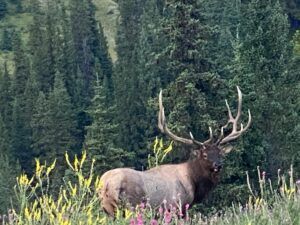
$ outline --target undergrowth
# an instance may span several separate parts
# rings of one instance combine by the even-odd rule
[[[49,165],[43,164],[36,158],[36,166],[34,175],[30,178],[25,174],[21,174],[17,179],[17,183],[15,190],[17,199],[16,206],[12,209],[8,210],[7,214],[0,217],[0,224],[7,224],[34,225],[40,224],[55,225],[105,224],[109,225],[120,224],[140,225],[149,224],[153,225],[160,224],[193,224],[232,225],[236,224],[241,225],[277,224],[284,225],[300,225],[300,180],[295,182],[293,178],[293,167],[286,176],[278,172],[278,183],[274,186],[270,180],[266,180],[265,173],[258,170],[258,176],[259,186],[256,191],[251,185],[249,176],[247,176],[247,182],[251,195],[246,203],[235,203],[229,208],[212,216],[207,217],[196,212],[192,213],[189,209],[189,205],[183,206],[187,208],[187,213],[183,214],[180,207],[171,207],[165,201],[160,208],[155,210],[148,204],[142,204],[134,208],[118,209],[115,218],[109,218],[101,209],[98,193],[102,186],[99,176],[95,175],[93,170],[94,160],[92,164],[89,173],[85,177],[82,169],[86,159],[86,152],[84,151],[80,158],[75,157],[74,162],[70,162],[67,152],[65,156],[66,161],[74,176],[74,181],[65,181],[63,185],[52,195],[49,189],[51,182],[51,174],[55,168],[56,161]],[[156,140],[155,149],[153,158],[149,157],[152,166],[159,164],[172,149],[172,144],[164,148],[162,141]]]

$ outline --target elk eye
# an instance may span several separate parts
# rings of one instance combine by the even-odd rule
[[[207,159],[207,154],[205,153],[203,153],[203,158],[206,159]]]

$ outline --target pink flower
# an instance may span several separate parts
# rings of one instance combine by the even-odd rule
[[[190,205],[188,204],[186,204],[185,207],[186,211],[189,209]]]
[[[139,213],[137,217],[137,225],[143,225],[144,224],[142,214]]]
[[[145,209],[145,204],[142,202],[140,205],[140,207],[141,209]]]
[[[153,218],[150,222],[150,225],[158,225],[158,221],[154,219]]]
[[[161,207],[159,207],[159,214],[162,215],[163,213],[163,208]]]
[[[136,225],[135,219],[132,218],[130,221],[130,225]]]
[[[171,221],[172,220],[172,216],[170,212],[166,210],[164,214],[164,220],[165,224],[169,224]]]

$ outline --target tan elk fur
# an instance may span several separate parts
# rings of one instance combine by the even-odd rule
[[[236,117],[234,118],[226,100],[229,119],[226,125],[221,127],[221,133],[218,139],[214,141],[212,129],[210,127],[210,139],[202,143],[194,139],[193,135],[190,133],[191,138],[178,137],[168,129],[162,103],[162,92],[160,92],[159,99],[159,105],[158,126],[161,131],[176,141],[194,147],[196,155],[192,160],[179,164],[173,164],[163,165],[144,171],[138,171],[127,168],[119,168],[111,170],[103,174],[101,178],[102,188],[99,192],[102,206],[105,212],[114,217],[117,207],[124,207],[125,203],[129,204],[134,207],[142,202],[146,201],[153,207],[159,207],[165,201],[169,204],[176,206],[180,203],[183,211],[186,204],[191,205],[201,201],[218,183],[223,155],[229,153],[232,148],[227,144],[236,139],[247,130],[251,122],[251,115],[249,110],[248,112],[249,118],[246,127],[243,124],[237,125],[241,115],[242,99],[242,94],[237,86],[238,94],[238,108]],[[232,132],[225,137],[224,134],[229,124],[232,124]]]

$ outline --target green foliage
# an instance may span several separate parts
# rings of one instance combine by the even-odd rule
[[[0,3],[0,19],[4,18],[6,13],[7,13],[7,5],[6,0],[1,0]]]
[[[85,140],[85,145],[88,151],[90,159],[96,160],[95,171],[101,174],[110,169],[119,167],[123,167],[125,163],[132,155],[117,146],[116,144],[118,125],[114,123],[113,119],[115,114],[115,106],[111,106],[111,103],[107,102],[106,95],[104,87],[99,85],[98,81],[95,90],[95,95],[92,101],[91,107],[88,111],[90,118],[91,116],[92,121],[91,125],[86,127],[87,134]]]
[[[276,174],[277,169],[282,167],[286,168],[294,158],[297,151],[298,145],[290,144],[294,141],[284,138],[288,132],[292,132],[297,122],[292,124],[287,121],[295,121],[300,117],[295,118],[295,109],[292,103],[296,97],[298,89],[292,88],[298,74],[290,71],[291,55],[291,48],[288,38],[288,21],[278,1],[269,1],[265,2],[253,0],[243,8],[240,31],[235,58],[233,83],[243,87],[244,92],[248,94],[244,106],[251,109],[252,115],[255,115],[250,133],[244,138],[244,146],[246,158],[251,159],[246,155],[255,154],[262,155],[253,161],[247,160],[254,166],[263,156],[270,174]]]
[[[3,149],[1,149],[0,156],[0,213],[2,214],[6,214],[10,208],[17,206],[16,205],[15,199],[16,201],[15,194],[13,188],[14,187],[16,183],[16,179],[15,178],[20,172],[20,168],[19,164],[13,161],[11,157],[10,157],[5,153],[3,153]]]
[[[180,200],[177,207],[173,207],[171,211],[166,210],[168,206],[164,202],[159,210],[152,209],[150,205],[146,204],[142,204],[133,209],[118,209],[114,218],[107,217],[101,209],[97,191],[104,187],[99,177],[94,175],[94,161],[86,176],[83,172],[83,168],[87,155],[84,151],[81,158],[75,157],[75,161],[70,161],[68,153],[65,155],[66,161],[74,178],[74,183],[66,182],[57,189],[58,195],[56,198],[50,193],[48,188],[51,182],[51,175],[56,168],[56,161],[49,165],[40,163],[36,158],[36,166],[34,175],[30,177],[24,173],[17,178],[16,193],[16,207],[13,211],[8,220],[9,224],[21,223],[26,225],[37,224],[79,224],[83,223],[90,224],[104,224],[108,225],[117,224],[184,224],[204,224],[219,225],[232,224],[236,225],[263,224],[298,224],[300,220],[299,213],[299,185],[299,181],[294,182],[292,167],[288,176],[279,174],[278,181],[278,188],[274,187],[267,179],[264,173],[261,174],[259,169],[257,192],[254,189],[249,177],[247,177],[247,183],[251,194],[246,204],[234,204],[230,208],[226,208],[214,215],[206,217],[200,214],[195,214],[190,210],[188,205],[184,206],[187,210],[184,216],[179,208],[180,206]]]

